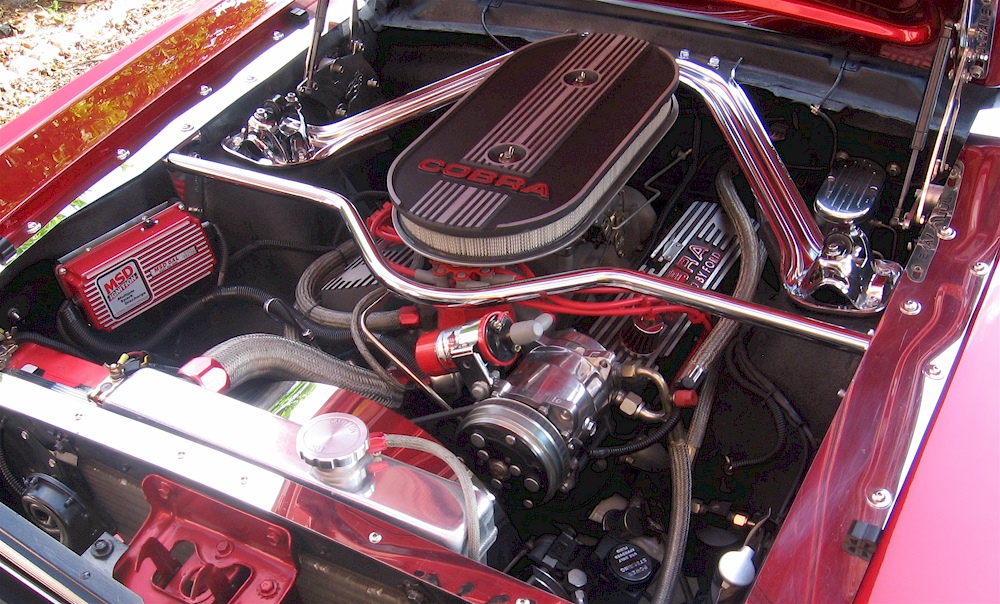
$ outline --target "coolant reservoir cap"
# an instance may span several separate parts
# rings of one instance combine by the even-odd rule
[[[366,424],[358,417],[345,413],[329,413],[316,416],[301,427],[297,434],[296,445],[299,456],[307,463],[321,470],[328,470],[353,466],[365,456],[369,447],[368,439],[369,433]]]

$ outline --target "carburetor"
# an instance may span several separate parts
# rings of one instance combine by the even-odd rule
[[[514,370],[504,379],[496,381],[490,397],[476,404],[458,427],[458,441],[463,450],[471,454],[476,472],[485,478],[492,489],[529,508],[545,503],[559,491],[570,491],[575,484],[584,442],[596,432],[596,417],[612,400],[616,362],[615,354],[590,337],[575,331],[569,331],[552,338],[543,337],[538,346],[528,351]]]

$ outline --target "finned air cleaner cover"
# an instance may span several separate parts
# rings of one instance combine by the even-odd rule
[[[395,226],[407,243],[426,256],[446,262],[480,266],[514,263],[540,257],[573,243],[592,224],[677,117],[673,95],[678,79],[676,63],[665,50],[641,40],[610,34],[572,35],[550,38],[519,49],[499,69],[440,118],[396,159],[389,172],[389,188],[393,201]]]

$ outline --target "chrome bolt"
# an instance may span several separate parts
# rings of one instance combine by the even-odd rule
[[[193,125],[188,123],[182,123],[179,128],[183,132],[188,132],[194,129]]]
[[[518,598],[515,602],[515,604],[535,604],[534,600],[532,600],[528,598]]]
[[[901,313],[912,316],[920,313],[922,309],[922,305],[918,302],[914,300],[908,300],[901,304]]]
[[[976,276],[984,276],[988,273],[989,267],[988,263],[982,262],[976,262],[971,269],[972,274]]]
[[[509,446],[513,446],[516,444],[517,440],[515,436],[511,435],[507,435],[506,437],[505,435],[504,442]]]
[[[889,177],[898,177],[902,172],[902,168],[900,164],[895,162],[890,162],[886,167],[886,172]]]
[[[371,88],[378,88],[379,84],[379,80],[373,78],[368,80],[367,79],[366,85]]]
[[[535,506],[533,501],[529,499],[525,499],[522,503],[522,504],[525,509],[531,509]]]
[[[61,275],[66,275],[67,273],[67,269],[63,267],[59,267],[57,272]]]
[[[29,436],[27,432],[27,431],[22,430],[20,433],[20,436],[22,440],[28,440]]]
[[[382,540],[382,535],[377,532],[371,532],[368,537],[369,542],[373,544],[379,544]]]
[[[928,364],[924,370],[924,374],[928,377],[932,379],[939,379],[943,376],[943,372],[939,366],[935,364]]]
[[[879,489],[869,494],[868,501],[872,506],[878,509],[883,509],[889,507],[892,503],[892,495],[887,489]]]
[[[277,30],[272,32],[272,40],[276,42],[282,40],[285,36],[286,35],[282,32]]]
[[[199,89],[199,95],[203,97],[210,95],[213,91],[213,87],[206,85],[201,85]]]
[[[714,55],[709,58],[708,66],[714,69],[718,69],[721,65],[721,61],[719,57]]]
[[[21,314],[19,308],[13,307],[8,310],[7,315],[8,319],[15,323],[20,322],[23,318]]]
[[[42,226],[39,222],[33,221],[29,221],[26,225],[25,229],[28,234],[34,234],[41,230]]]
[[[681,49],[678,55],[679,59],[684,59],[686,60],[690,58],[690,53],[689,49],[684,48],[686,49]]]
[[[85,571],[81,573],[81,577],[83,580],[87,580],[91,577],[91,573],[89,571]]]
[[[116,158],[120,161],[124,161],[130,156],[131,152],[128,149],[120,148],[116,152]]]
[[[49,459],[48,462],[48,466],[51,468],[55,468],[56,466],[56,460],[54,459]]]
[[[957,231],[950,226],[945,226],[938,229],[937,234],[938,237],[943,240],[950,240],[954,239],[957,235]]]

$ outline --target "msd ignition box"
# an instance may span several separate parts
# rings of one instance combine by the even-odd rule
[[[60,259],[57,276],[66,293],[82,308],[95,328],[111,331],[200,280],[211,275],[215,266],[215,258],[200,220],[187,212],[182,204],[172,203],[154,209]]]

